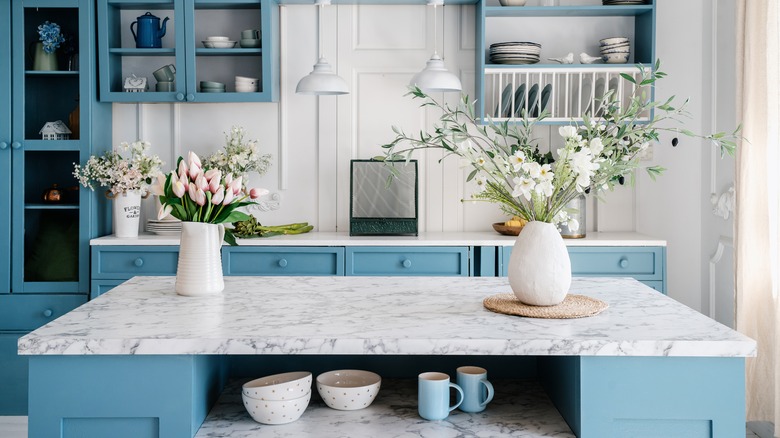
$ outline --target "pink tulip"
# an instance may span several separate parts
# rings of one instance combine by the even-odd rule
[[[219,186],[218,190],[213,195],[211,199],[211,203],[214,205],[219,205],[223,202],[225,194],[225,191],[224,186]]]
[[[226,188],[225,192],[224,199],[222,203],[224,205],[228,205],[232,202],[234,198],[234,194],[232,190]]]
[[[232,184],[230,183],[234,180],[233,179],[232,173],[228,173],[225,178],[224,181],[226,186]]]
[[[221,178],[221,171],[218,169],[210,169],[204,173],[205,177],[210,183],[214,178],[216,176],[218,180]]]
[[[178,171],[178,175],[180,179],[182,179],[186,176],[187,176],[189,171],[187,166],[183,159],[179,162]]]
[[[190,167],[197,166],[195,167],[201,168],[202,166],[201,161],[197,155],[193,152],[191,150],[188,154],[188,162]]]
[[[195,184],[191,182],[188,187],[188,193],[189,197],[192,201],[196,201],[197,195],[197,190],[198,190]]]
[[[238,178],[234,180],[229,184],[230,188],[232,188],[233,192],[234,195],[238,195],[241,191],[242,187],[242,178],[240,175]]]
[[[177,181],[172,184],[172,190],[175,196],[179,197],[177,198],[182,198],[185,194],[187,190],[187,186],[180,181],[177,180]]]
[[[205,205],[207,198],[204,191],[202,189],[198,188],[196,192],[196,196],[195,201],[199,206],[201,206]]]
[[[203,173],[199,174],[195,180],[195,184],[198,189],[203,190],[208,190],[209,186],[209,184],[206,179]]]
[[[158,172],[156,176],[155,175],[155,180],[154,184],[150,185],[150,189],[151,193],[157,196],[163,196],[165,193],[165,188],[166,176],[162,172]]]
[[[269,193],[270,192],[266,189],[260,188],[253,188],[249,191],[249,195],[252,200],[258,199],[260,197]]]
[[[171,171],[171,185],[180,180],[179,179],[177,174],[175,171]]]
[[[189,176],[192,181],[196,180],[198,176],[202,174],[202,170],[200,167],[196,166],[190,166],[189,171]]]
[[[172,212],[173,208],[171,205],[165,204],[167,205],[162,205],[158,212],[158,217],[157,215],[158,220],[162,220],[166,217]]]
[[[218,188],[222,187],[221,182],[221,172],[216,175],[213,176],[209,183],[209,190],[213,193],[211,194],[215,194],[218,189]]]

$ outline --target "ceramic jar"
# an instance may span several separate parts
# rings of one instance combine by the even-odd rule
[[[202,296],[217,295],[221,293],[224,287],[221,257],[221,248],[224,237],[224,226],[220,224],[211,224],[198,222],[182,221],[180,247],[175,285],[176,294],[187,296]]]
[[[536,221],[532,221],[526,224],[516,239],[508,266],[508,277],[510,285],[516,297],[525,304],[540,306],[549,306],[559,304],[565,299],[571,284],[571,264],[568,252],[562,237],[554,224]]]

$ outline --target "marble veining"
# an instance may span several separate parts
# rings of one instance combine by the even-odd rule
[[[512,236],[504,236],[492,231],[480,232],[424,232],[417,236],[351,236],[346,232],[312,232],[299,235],[286,235],[267,238],[238,239],[239,246],[413,246],[513,246],[516,238]],[[593,232],[581,239],[564,239],[566,246],[607,246],[611,247],[640,246],[666,246],[666,241],[633,232]],[[109,245],[137,246],[152,246],[179,245],[179,236],[163,236],[147,233],[143,233],[134,238],[118,238],[112,235],[90,240],[91,246]]]
[[[226,355],[297,354],[572,355],[591,356],[754,356],[757,348],[753,340],[630,278],[575,278],[570,291],[607,301],[609,308],[597,316],[573,320],[544,320],[496,314],[483,308],[482,299],[490,294],[511,292],[506,278],[472,277],[226,277],[223,295],[211,297],[182,297],[174,292],[174,277],[136,277],[20,339],[19,354],[107,355],[112,354],[222,354]]]
[[[538,383],[534,381],[512,380],[494,382],[496,393],[494,399],[483,412],[475,414],[465,413],[457,409],[451,412],[447,419],[439,421],[427,421],[418,416],[416,380],[384,380],[375,403],[367,408],[354,411],[340,411],[328,408],[320,398],[315,387],[309,407],[297,421],[283,425],[270,426],[254,422],[241,404],[240,386],[244,381],[236,381],[229,384],[194,438],[247,438],[260,436],[274,438],[315,436],[319,438],[362,437],[402,437],[415,438],[438,437],[547,437],[566,438],[575,436]]]

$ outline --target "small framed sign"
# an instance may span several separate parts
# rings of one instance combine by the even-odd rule
[[[351,160],[350,211],[350,235],[418,235],[418,176],[416,160],[400,161]]]

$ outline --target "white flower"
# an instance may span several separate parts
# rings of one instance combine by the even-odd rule
[[[578,190],[588,187],[594,172],[599,169],[599,164],[593,161],[590,149],[584,147],[583,149],[572,154],[569,158],[569,164],[573,172],[577,175],[576,182]]]
[[[549,164],[545,164],[540,167],[540,174],[539,179],[542,181],[551,181],[554,177],[554,173],[552,172],[551,165]]]
[[[541,165],[536,162],[528,162],[523,164],[522,168],[531,178],[536,179],[540,178],[541,172]]]
[[[475,160],[475,164],[481,167],[485,165],[486,163],[486,161],[484,157],[480,156]]]
[[[561,126],[559,129],[559,133],[564,139],[568,139],[573,138],[577,136],[577,128],[573,126]]]
[[[574,232],[578,231],[580,225],[577,219],[573,218],[572,218],[568,221],[567,225],[569,229],[569,230]]]
[[[518,197],[523,196],[527,200],[531,200],[531,194],[535,186],[533,179],[516,177],[512,180],[515,185],[512,194],[513,197]]]
[[[484,192],[487,186],[487,179],[484,175],[480,175],[475,178],[475,181],[478,188],[478,193]]]
[[[540,182],[536,185],[534,189],[537,194],[542,195],[546,198],[552,197],[553,193],[553,183],[549,180],[545,180]]]
[[[589,144],[589,147],[592,152],[593,156],[598,156],[602,151],[604,147],[601,138],[596,137],[592,139]]]
[[[518,171],[526,161],[526,157],[522,150],[517,150],[513,155],[509,156],[509,164],[513,167],[514,171]]]

